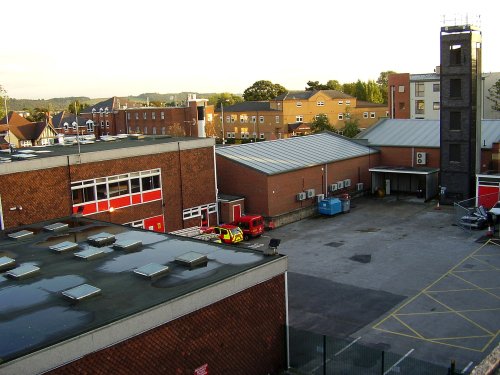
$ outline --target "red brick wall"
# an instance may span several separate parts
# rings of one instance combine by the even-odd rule
[[[380,146],[380,166],[390,166],[421,167],[440,168],[440,148],[406,147],[388,147]],[[416,165],[416,152],[427,152],[426,165]],[[413,166],[412,163],[412,156],[413,158]]]
[[[195,369],[207,363],[210,374],[233,374],[249,375],[278,374],[286,365],[284,325],[286,321],[285,292],[284,276],[280,275],[272,279],[197,311],[113,346],[85,356],[78,360],[49,372],[53,375],[84,374],[159,374],[192,375]]]
[[[391,107],[394,112],[394,118],[399,119],[410,119],[410,80],[409,73],[401,73],[399,74],[390,74],[388,77],[388,103],[389,117],[391,117]],[[391,87],[394,86],[394,106],[392,102]],[[399,86],[404,86],[405,88],[403,93],[399,93]],[[399,103],[404,103],[404,108],[400,109]]]
[[[165,214],[166,232],[187,227],[182,218],[182,209],[216,202],[214,178],[213,147],[207,147],[176,152],[164,153],[75,165],[68,167],[61,167],[1,176],[0,192],[5,228],[71,215],[71,200],[70,181],[77,181],[161,167],[164,207],[160,201],[118,209],[111,213],[107,212],[89,216],[97,219],[121,224],[145,218]],[[22,206],[23,210],[10,211],[9,207]],[[212,214],[210,219],[211,223],[216,223],[216,214]]]

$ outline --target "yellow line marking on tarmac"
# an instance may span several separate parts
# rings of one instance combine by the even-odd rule
[[[403,321],[400,319],[395,315],[393,317],[399,322],[403,325],[420,338],[423,339],[425,339],[425,337],[411,327]]]
[[[493,336],[491,335],[476,335],[472,336],[463,336],[451,337],[447,337],[433,338],[430,340],[457,340],[461,339],[480,338],[490,338]]]
[[[482,272],[487,272],[498,271],[498,269],[479,269],[477,270],[467,270],[453,271],[453,273],[465,273]]]
[[[477,285],[472,282],[469,281],[453,273],[452,275],[457,278],[458,278],[467,283],[477,288],[477,289],[486,293],[489,294],[497,299],[500,299],[500,297]]]
[[[485,309],[467,309],[463,310],[447,311],[441,311],[425,312],[405,313],[394,313],[394,315],[401,316],[422,315],[444,314],[452,314],[456,312],[464,313],[473,312],[479,312],[496,311],[500,310],[500,308],[489,308]]]
[[[478,328],[491,335],[493,335],[494,334],[477,323],[467,317],[456,311],[451,308],[444,303],[432,297],[431,295],[427,294],[426,293],[427,296],[435,301],[440,304],[449,309],[450,309],[450,311],[454,312],[461,317],[477,327]]]
[[[485,345],[485,347],[484,345],[481,351],[482,351],[482,352],[495,340],[499,333],[499,330],[498,329],[496,333]]]
[[[475,260],[476,260],[481,263],[486,265],[492,269],[492,270],[496,270],[496,271],[500,270],[498,267],[496,267],[493,265],[479,258],[477,258],[474,256],[471,257]],[[471,271],[473,271],[472,269]]]
[[[478,289],[476,288],[466,288],[462,289],[458,289],[442,290],[428,290],[425,292],[430,293],[443,293],[454,292],[469,291],[473,291]]]

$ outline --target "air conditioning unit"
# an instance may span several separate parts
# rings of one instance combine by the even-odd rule
[[[345,179],[344,182],[344,187],[346,188],[351,186],[351,180],[349,179]]]
[[[357,183],[356,186],[356,191],[361,191],[365,188],[364,187],[363,183]]]
[[[338,186],[335,182],[334,184],[329,185],[329,191],[333,192],[337,190],[338,190]]]
[[[311,198],[314,197],[315,193],[315,189],[308,189],[307,191],[306,189],[307,197],[307,198]]]
[[[305,192],[301,192],[296,195],[296,200],[298,201],[302,201],[306,199],[306,194]]]
[[[338,189],[343,189],[344,187],[344,181],[338,181],[337,184]]]
[[[317,196],[316,194],[316,199],[318,203],[322,201],[323,199],[324,201],[324,194],[318,194]]]
[[[426,159],[427,153],[425,152],[417,152],[416,155],[417,160],[416,163],[418,165],[426,165]]]

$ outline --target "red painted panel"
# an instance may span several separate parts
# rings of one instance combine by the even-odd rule
[[[159,190],[155,190],[144,192],[143,193],[143,202],[147,202],[161,199],[161,189],[157,189]]]
[[[132,197],[132,204],[135,205],[133,204],[138,204],[142,203],[141,196],[140,192],[139,194],[133,194]]]
[[[164,232],[164,220],[162,215],[158,215],[160,216],[151,217],[151,218],[144,219],[144,229],[151,230],[158,232]]]
[[[241,216],[241,205],[239,204],[237,204],[233,206],[233,221],[234,221],[238,220]]]
[[[77,213],[79,208],[82,209],[79,207],[83,207],[83,211],[79,213],[81,213],[84,215],[92,214],[96,212],[96,204],[94,203],[91,203],[87,204],[82,204],[77,206],[73,206],[73,213]]]
[[[498,186],[480,186],[482,185],[478,186],[478,206],[482,206],[488,209],[490,209],[499,199],[499,193],[500,191]]]
[[[130,201],[131,200],[129,195],[128,195],[116,198],[114,198],[109,200],[110,206],[110,207],[117,208],[128,206],[131,204]]]
[[[108,206],[108,201],[106,200],[104,201],[100,201],[96,204],[98,204],[98,210],[99,212],[106,211],[107,211],[109,207]]]

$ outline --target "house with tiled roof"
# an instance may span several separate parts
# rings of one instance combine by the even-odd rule
[[[94,128],[94,121],[86,119],[81,116],[76,116],[72,112],[62,111],[53,116],[51,119],[51,123],[58,134],[70,135],[74,135],[78,134],[82,135],[89,134],[93,134]]]
[[[3,138],[9,143],[17,148],[54,144],[54,140],[57,136],[57,132],[50,123],[44,121],[40,122],[30,122],[17,114],[13,112],[9,112],[8,123],[5,117],[0,121],[0,133],[4,133]]]

